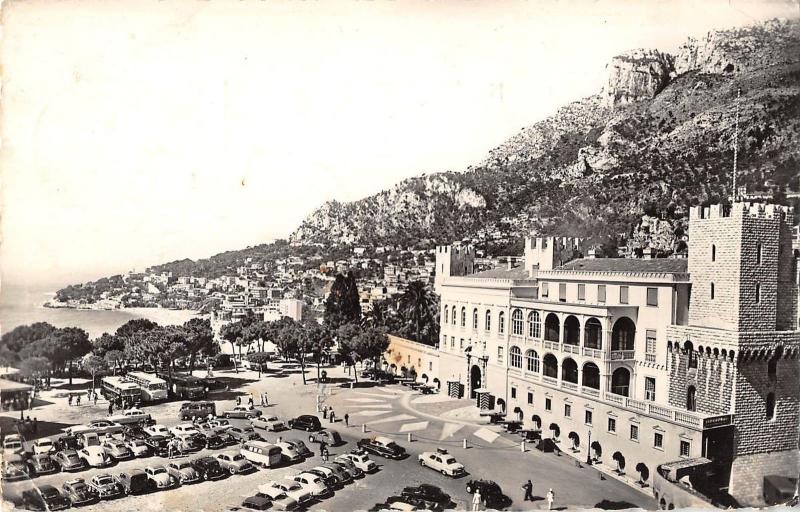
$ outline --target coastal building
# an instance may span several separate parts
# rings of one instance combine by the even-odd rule
[[[580,457],[635,475],[652,488],[662,508],[724,504],[731,496],[742,505],[761,505],[763,478],[771,474],[797,478],[799,463],[800,413],[798,303],[798,255],[791,250],[793,208],[740,202],[724,207],[691,208],[689,258],[655,258],[647,250],[641,259],[581,257],[593,255],[579,238],[527,238],[523,261],[473,274],[474,252],[467,246],[439,247],[436,254],[436,287],[441,296],[441,338],[438,350],[438,377],[449,393],[474,398],[482,408],[501,410],[527,428],[537,429]]]

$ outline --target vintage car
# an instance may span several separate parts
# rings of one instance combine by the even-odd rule
[[[235,406],[234,408],[223,412],[224,418],[235,418],[248,419],[257,417],[262,415],[262,411],[251,406]]]
[[[303,458],[311,457],[315,454],[308,448],[302,440],[298,439],[290,439],[283,442],[290,444]]]
[[[272,487],[281,491],[291,498],[298,502],[299,506],[304,506],[312,500],[313,500],[314,496],[310,489],[303,487],[300,483],[289,480],[284,481],[271,481],[259,486],[259,491],[263,492],[267,487]]]
[[[301,415],[297,417],[289,420],[288,423],[289,428],[308,431],[311,432],[321,430],[322,426],[318,417],[313,415]]]
[[[323,498],[332,495],[332,489],[325,484],[324,480],[318,475],[307,472],[303,472],[295,476],[286,477],[299,484],[305,489],[312,493],[313,496],[317,498]]]
[[[145,471],[138,469],[132,469],[119,473],[116,477],[118,483],[122,486],[123,490],[126,495],[133,495],[146,493],[150,488],[150,481]]]
[[[457,462],[455,458],[444,449],[439,448],[434,452],[424,452],[418,455],[418,460],[421,466],[427,467],[439,472],[446,476],[455,477],[463,475],[466,471],[463,465]]]
[[[299,462],[305,459],[294,446],[292,443],[286,442],[274,443],[281,451],[283,461],[291,463]]]
[[[272,415],[267,416],[261,416],[251,419],[251,424],[254,428],[258,428],[274,432],[286,430],[287,428],[283,421],[277,418],[279,417]]]
[[[244,426],[231,426],[227,431],[235,440],[239,442],[243,441],[258,440],[262,440],[261,436],[250,426],[242,425]]]
[[[143,430],[149,437],[158,436],[170,437],[171,433],[167,427],[161,424],[155,424],[144,428]]]
[[[357,467],[353,462],[346,458],[338,457],[332,461],[332,464],[342,467],[342,469],[348,472],[353,479],[362,478],[364,475],[364,471]]]
[[[151,487],[159,490],[168,489],[178,486],[179,484],[178,480],[169,474],[165,466],[159,465],[156,466],[149,466],[145,468],[145,472],[150,483]]]
[[[23,491],[22,496],[22,501],[23,505],[27,510],[48,512],[51,511],[64,510],[70,507],[70,500],[61,494],[58,489],[51,485],[41,485],[36,488]]]
[[[224,452],[217,455],[218,460],[223,469],[227,470],[231,475],[243,473],[253,470],[255,468],[240,452],[227,451],[229,452]]]
[[[338,432],[327,430],[320,430],[320,431],[313,433],[309,435],[309,442],[314,443],[320,443],[324,442],[331,446],[338,446],[345,443],[342,439]]]
[[[247,498],[243,501],[241,506],[246,509],[262,511],[263,510],[267,510],[271,507],[272,503],[270,499],[263,495],[255,495]]]
[[[268,498],[272,503],[272,510],[290,511],[298,508],[299,502],[295,499],[289,496],[282,490],[275,487],[267,486],[260,486],[256,496],[262,496]]]
[[[178,462],[172,462],[166,465],[168,473],[178,480],[182,484],[189,484],[198,482],[202,479],[201,475],[191,462],[187,461],[182,461]]]
[[[107,438],[102,442],[101,446],[108,456],[115,461],[125,460],[133,458],[133,452],[127,447],[123,441],[112,438]]]
[[[90,504],[95,502],[100,498],[97,494],[90,486],[86,484],[85,480],[81,478],[67,480],[62,487],[63,492],[70,501],[73,506],[78,506]]]
[[[101,446],[88,446],[78,451],[78,456],[83,459],[87,466],[97,468],[104,467],[111,464],[111,460],[104,450]]]
[[[195,442],[199,444],[202,447],[208,449],[219,449],[223,448],[228,445],[225,441],[221,435],[215,434],[207,434],[209,435],[195,436],[194,438]]]
[[[196,435],[200,433],[194,424],[189,422],[185,422],[177,425],[169,430],[169,433],[176,437],[183,437],[192,436]]]
[[[34,454],[47,454],[55,452],[56,448],[52,439],[48,438],[41,438],[33,441],[32,449]]]
[[[307,472],[316,475],[320,477],[327,487],[334,489],[342,487],[344,484],[338,476],[337,473],[330,469],[322,466],[317,466],[307,470]]]
[[[438,510],[443,510],[450,507],[451,501],[451,497],[436,486],[428,484],[422,484],[415,486],[411,486],[405,487],[400,494],[405,497],[410,497],[424,501],[424,509],[429,510],[437,509]]]
[[[33,471],[37,475],[41,475],[58,472],[59,471],[59,467],[48,453],[42,453],[33,455],[30,460],[29,463]]]
[[[71,449],[57,452],[54,457],[54,461],[60,467],[61,471],[81,471],[86,465],[84,460],[80,458],[77,451]]]
[[[122,434],[125,430],[123,425],[114,421],[109,420],[105,419],[96,419],[98,420],[93,420],[87,425],[93,429],[95,433],[100,434],[107,434],[111,435],[118,434]]]
[[[101,500],[106,499],[112,499],[123,495],[124,491],[123,488],[112,475],[105,473],[101,473],[94,476],[89,480],[88,485],[98,496]]]
[[[124,442],[126,447],[130,450],[134,457],[146,457],[151,454],[150,449],[144,439],[130,439]]]
[[[500,509],[510,504],[511,500],[503,494],[502,490],[498,484],[493,481],[479,479],[477,480],[470,480],[466,485],[466,492],[472,495],[475,491],[479,491],[487,508]]]
[[[169,438],[165,436],[159,435],[154,435],[145,440],[145,443],[151,452],[152,453],[158,456],[167,456],[169,452]]]
[[[2,468],[2,481],[11,481],[29,478],[29,468],[25,462],[25,460],[20,454],[10,454],[3,457]]]
[[[230,420],[223,418],[217,418],[209,421],[208,425],[218,430],[227,430],[231,425]]]
[[[369,456],[366,452],[359,450],[356,450],[339,456],[335,460],[345,459],[350,461],[358,468],[367,473],[372,473],[378,470],[377,464],[369,458]]]
[[[204,480],[217,480],[226,477],[228,474],[221,465],[219,460],[210,456],[205,456],[193,460],[192,463],[199,473],[200,473]]]
[[[354,479],[351,473],[340,465],[330,462],[326,462],[317,468],[324,468],[330,470],[337,478],[340,482],[344,485],[352,483]]]
[[[357,442],[358,447],[372,454],[391,459],[400,459],[406,456],[406,450],[397,444],[390,438],[383,436],[377,436],[373,438],[363,438]]]
[[[21,436],[17,434],[10,434],[5,436],[3,440],[3,455],[19,454],[24,452],[24,447],[23,440]]]

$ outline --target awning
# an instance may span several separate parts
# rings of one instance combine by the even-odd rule
[[[664,475],[668,480],[677,481],[685,476],[695,474],[698,470],[703,469],[713,461],[703,457],[688,459],[669,463],[661,465],[661,468],[664,473]]]

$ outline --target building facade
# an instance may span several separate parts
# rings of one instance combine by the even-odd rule
[[[791,247],[792,208],[736,202],[727,209],[719,205],[691,209],[689,256],[682,259],[611,259],[575,257],[589,252],[580,239],[542,238],[526,240],[524,264],[472,274],[461,271],[471,266],[460,261],[455,275],[437,275],[441,297],[440,380],[459,383],[467,396],[490,394],[489,401],[528,428],[537,428],[580,456],[637,476],[646,483],[669,462],[687,472],[694,466],[704,469],[693,474],[693,486],[728,493],[742,504],[759,504],[763,475],[775,474],[797,478],[800,410],[798,406],[798,354],[800,339],[797,322],[797,258]],[[452,261],[452,252],[437,249],[437,272]],[[665,508],[675,504],[668,496],[661,496]]]

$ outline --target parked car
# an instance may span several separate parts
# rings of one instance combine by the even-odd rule
[[[220,435],[216,434],[208,434],[210,435],[195,436],[195,441],[203,447],[207,449],[220,449],[226,446],[227,444]]]
[[[301,462],[304,458],[292,444],[288,442],[281,442],[274,444],[281,450],[282,460],[289,463]]]
[[[178,449],[181,453],[185,453],[192,452],[200,450],[203,446],[200,440],[194,436],[186,436],[184,437],[175,437],[174,440]]]
[[[179,462],[174,462],[167,464],[167,471],[182,484],[189,484],[199,482],[201,479],[201,475],[190,461],[181,461]]]
[[[78,451],[78,456],[83,459],[87,466],[98,468],[107,466],[112,462],[101,446],[88,446]]]
[[[244,441],[248,441],[252,440],[256,441],[263,440],[259,434],[250,426],[242,425],[244,426],[231,426],[227,431],[235,440],[239,442]]]
[[[105,473],[101,473],[94,476],[89,480],[88,485],[98,496],[102,500],[115,498],[123,495],[123,488],[112,475]]]
[[[320,467],[328,469],[333,472],[333,473],[342,484],[345,485],[352,483],[354,479],[353,478],[350,472],[343,468],[339,465],[331,462],[326,462],[328,463],[323,463]]]
[[[476,490],[480,491],[481,496],[486,504],[487,508],[502,508],[510,504],[510,499],[504,495],[499,485],[493,481],[489,480],[478,479],[476,480],[470,480],[466,485],[466,493],[473,494]]]
[[[346,458],[340,458],[338,457],[332,461],[332,464],[339,466],[349,474],[351,478],[356,479],[364,477],[364,472],[356,466],[353,462]]]
[[[272,510],[290,511],[298,508],[299,504],[297,500],[287,495],[283,490],[270,486],[259,486],[259,490],[256,496],[262,496],[268,498],[272,503]]]
[[[345,459],[350,461],[358,468],[367,473],[372,473],[378,471],[378,466],[374,461],[370,459],[367,453],[361,450],[354,450],[353,452],[341,455],[334,460],[338,460]]]
[[[198,402],[187,402],[182,404],[178,415],[180,420],[187,420],[197,418],[205,418],[209,416],[216,416],[216,407],[214,402],[206,401],[200,401]]]
[[[270,499],[263,495],[255,495],[247,498],[242,502],[241,506],[246,509],[263,511],[261,510],[267,510],[271,507],[272,503]]]
[[[226,430],[232,425],[228,419],[222,418],[218,418],[216,419],[212,419],[207,423],[212,427],[222,430]]]
[[[310,473],[318,476],[322,479],[326,486],[332,489],[338,488],[343,486],[343,483],[334,471],[329,468],[321,466],[317,466],[306,471]]]
[[[176,437],[184,437],[196,435],[200,433],[198,429],[195,426],[195,425],[189,422],[185,422],[177,425],[169,430],[170,434]]]
[[[383,436],[377,436],[373,438],[363,438],[357,442],[358,447],[370,453],[392,459],[400,459],[406,456],[406,450],[387,437]]]
[[[137,408],[132,408],[123,411],[120,413],[109,417],[110,420],[123,425],[138,424],[144,424],[148,423],[152,420],[151,415]]]
[[[36,488],[23,491],[22,496],[22,501],[23,505],[27,510],[36,511],[43,511],[47,512],[67,509],[71,505],[70,501],[59,492],[58,489],[51,485],[41,485]]]
[[[318,475],[307,472],[303,472],[292,477],[286,477],[292,479],[292,481],[300,484],[305,489],[312,493],[313,496],[317,498],[323,498],[332,495],[332,489],[326,485],[323,479]]]
[[[84,460],[80,458],[76,450],[69,449],[71,450],[58,451],[53,458],[56,464],[60,467],[61,471],[81,471],[86,465]]]
[[[169,452],[169,438],[165,436],[161,435],[153,435],[145,440],[145,443],[149,449],[151,453],[161,457],[167,456]]]
[[[54,441],[55,446],[57,452],[68,450],[74,450],[76,451],[81,448],[76,435],[65,434],[60,437]]]
[[[224,452],[217,455],[220,465],[232,475],[235,474],[245,473],[254,469],[254,467],[241,453],[230,451],[228,452]]]
[[[314,455],[312,451],[308,448],[302,440],[298,439],[291,439],[283,441],[293,446],[298,453],[305,458],[310,457]]]
[[[169,437],[171,434],[168,428],[161,424],[155,424],[144,428],[143,430],[147,435],[151,437],[156,436],[160,436]]]
[[[442,491],[442,489],[436,486],[428,484],[419,484],[421,485],[405,487],[402,491],[400,495],[423,500],[426,504],[425,509],[430,510],[434,509],[443,510],[449,508],[452,501],[450,495]]]
[[[83,432],[77,435],[77,442],[80,448],[83,448],[91,446],[101,446],[101,441],[98,432]]]
[[[90,504],[95,502],[100,498],[97,494],[90,486],[86,484],[85,480],[81,478],[65,481],[62,487],[63,492],[70,501],[73,506],[78,506]]]
[[[194,460],[192,463],[204,480],[217,480],[226,477],[228,473],[223,469],[218,459],[210,456],[205,456]]]
[[[148,435],[144,430],[147,426],[140,424],[133,424],[129,425],[125,425],[123,432],[123,437],[126,441],[131,440],[142,440],[147,439]]]
[[[30,460],[30,465],[33,471],[37,475],[42,475],[52,473],[59,471],[59,467],[54,461],[48,453],[34,454]]]
[[[283,422],[278,417],[273,415],[267,416],[261,416],[251,419],[251,423],[254,428],[260,428],[265,430],[274,432],[286,430],[287,428]]]
[[[413,499],[400,496],[391,496],[383,503],[377,504],[368,510],[371,512],[396,511],[401,511],[406,512],[420,510],[417,506],[412,503]]]
[[[235,406],[234,408],[223,412],[223,416],[228,419],[232,418],[236,418],[247,419],[254,418],[262,415],[262,411],[251,406]]]
[[[24,458],[18,454],[11,454],[3,456],[2,477],[2,481],[11,481],[29,478],[29,469],[25,462]]]
[[[111,438],[108,439],[104,440],[101,446],[107,455],[112,459],[117,461],[130,459],[133,458],[133,452],[127,447],[123,441]]]
[[[93,428],[95,433],[100,434],[108,434],[112,435],[117,434],[121,434],[124,432],[124,428],[122,424],[110,420],[104,419],[90,420],[89,427]]]
[[[418,455],[418,460],[420,465],[440,472],[446,476],[456,477],[465,474],[465,469],[463,465],[457,462],[455,458],[444,449],[439,448],[434,452],[424,452]]]
[[[314,497],[312,492],[307,488],[303,487],[300,483],[289,480],[284,481],[271,481],[259,487],[259,490],[263,492],[266,487],[272,487],[281,491],[291,498],[297,501],[300,506],[304,506],[310,502]]]
[[[127,495],[133,495],[146,493],[150,488],[150,481],[145,471],[138,469],[132,469],[130,470],[119,473],[116,478],[119,485],[123,488],[123,492]]]
[[[151,487],[159,490],[168,489],[178,486],[178,480],[169,474],[165,466],[159,465],[156,466],[148,466],[144,470],[150,483]]]
[[[10,434],[5,436],[3,440],[3,455],[19,454],[24,452],[24,447],[23,440],[21,436],[17,434]]]
[[[150,455],[150,449],[145,440],[141,439],[132,439],[125,441],[125,445],[131,452],[134,457],[146,457]]]
[[[314,431],[318,431],[322,429],[321,423],[318,417],[313,415],[301,415],[297,417],[289,420],[288,423],[289,428],[303,430],[311,432]]]
[[[326,430],[320,430],[320,431],[313,433],[309,435],[309,442],[315,443],[319,443],[324,442],[331,446],[338,446],[345,443],[342,439],[338,432],[334,431]]]
[[[48,454],[56,451],[56,449],[53,440],[49,438],[41,438],[34,441],[32,448],[34,454]]]

